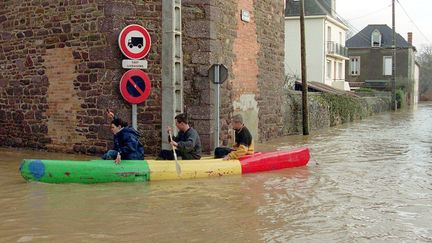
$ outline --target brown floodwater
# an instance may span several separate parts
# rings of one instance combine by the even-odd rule
[[[421,103],[417,109],[379,114],[357,122],[315,132],[308,136],[292,136],[277,139],[258,146],[261,151],[308,146],[311,152],[311,160],[306,167],[254,174],[206,179],[141,183],[79,184],[59,184],[25,183],[18,171],[20,161],[25,158],[86,159],[91,157],[4,148],[0,149],[0,242],[328,242],[432,242],[432,103]]]

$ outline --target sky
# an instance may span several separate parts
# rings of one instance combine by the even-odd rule
[[[396,12],[395,18],[396,26],[396,32],[398,33],[407,40],[407,32],[413,32],[413,43],[419,51],[423,45],[432,45],[432,0],[395,0]],[[391,29],[392,25],[392,0],[336,0],[336,13],[343,18],[343,20],[348,21],[348,25],[355,34],[361,30],[369,24],[387,24]]]

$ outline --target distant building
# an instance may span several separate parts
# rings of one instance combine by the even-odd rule
[[[329,85],[342,90],[350,90],[349,84],[345,80],[345,61],[348,60],[345,44],[347,27],[341,20],[337,18],[335,12],[336,4],[336,0],[305,0],[305,25],[307,77],[308,81],[315,81]],[[286,75],[301,77],[300,35],[299,7],[300,1],[296,0],[287,0],[285,12],[285,71]]]
[[[390,82],[392,75],[392,29],[386,25],[368,25],[358,33],[345,42],[348,49],[349,60],[346,67],[346,76],[352,87],[370,87],[379,89],[390,90],[391,86]],[[418,99],[419,67],[415,60],[416,49],[412,44],[412,34],[410,31],[407,42],[401,35],[396,34],[396,84],[397,88],[403,88],[408,95],[408,100],[411,105],[417,103]]]

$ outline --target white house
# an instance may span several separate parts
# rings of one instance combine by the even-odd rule
[[[305,22],[305,33],[307,80],[320,82],[342,90],[350,90],[349,83],[345,81],[345,61],[348,60],[347,51],[345,45],[347,26],[335,16],[336,0],[304,0]],[[285,73],[290,76],[294,75],[301,78],[300,33],[299,0],[286,0],[285,17]]]

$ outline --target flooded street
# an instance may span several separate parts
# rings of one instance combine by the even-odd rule
[[[309,136],[290,136],[271,141],[257,148],[262,151],[307,146],[311,149],[311,159],[307,167],[281,170],[272,172],[206,179],[141,183],[120,183],[85,185],[77,184],[61,184],[25,183],[18,171],[19,163],[25,158],[87,159],[91,157],[0,148],[0,242],[214,242],[432,242],[432,103],[423,103],[414,111],[401,111],[376,115],[361,121],[313,133]]]

